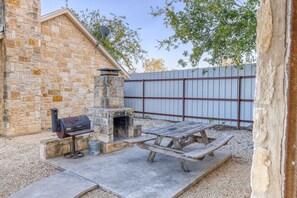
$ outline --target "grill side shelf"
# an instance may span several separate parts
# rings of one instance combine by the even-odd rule
[[[90,133],[94,132],[94,130],[87,129],[85,130],[76,131],[72,132],[68,132],[67,134],[71,136],[74,136],[83,134]]]

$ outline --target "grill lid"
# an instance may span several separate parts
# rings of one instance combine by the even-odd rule
[[[86,116],[77,116],[73,117],[63,118],[59,119],[60,120],[60,124],[61,132],[72,132],[80,130],[89,129],[91,128],[90,121],[88,117]]]

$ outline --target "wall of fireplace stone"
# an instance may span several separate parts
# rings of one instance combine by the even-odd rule
[[[131,138],[136,136],[139,134],[134,134],[134,126],[133,122],[134,118],[134,112],[132,109],[126,108],[111,109],[105,108],[106,109],[101,108],[97,108],[95,107],[93,108],[87,108],[86,110],[86,114],[90,119],[92,122],[92,128],[94,128],[95,132],[94,134],[95,138],[103,142],[104,143],[110,143],[114,142],[115,138],[114,137],[114,118],[125,117],[129,117],[127,121],[128,121],[127,126],[128,126],[127,131],[127,138]]]

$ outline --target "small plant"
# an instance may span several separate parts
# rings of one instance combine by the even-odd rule
[[[209,124],[210,123],[213,123],[214,121],[214,119],[212,118],[210,119],[208,119]]]

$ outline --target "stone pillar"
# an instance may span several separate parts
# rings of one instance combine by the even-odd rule
[[[4,60],[5,62],[4,55],[4,51],[3,40],[0,39],[0,107],[3,107],[4,105],[3,99],[4,85],[4,78],[3,74],[4,68]],[[4,135],[3,124],[3,119],[2,121],[4,111],[3,108],[0,108],[0,136]]]
[[[3,42],[5,50],[4,89],[4,114],[3,118],[4,124],[4,135],[9,136],[13,136],[34,133],[41,131],[40,107],[41,97],[40,60],[41,31],[40,12],[40,0],[6,0],[1,2],[1,7],[5,8],[3,20],[4,20],[5,30],[4,38]]]
[[[254,152],[251,173],[251,177],[252,197],[262,197],[266,198],[277,197],[283,197],[284,193],[284,169],[285,157],[284,153],[285,143],[285,135],[288,109],[287,105],[288,81],[288,57],[290,52],[289,48],[290,44],[290,25],[288,28],[288,21],[290,13],[287,6],[292,0],[282,0],[278,1],[268,0],[261,0],[257,18],[258,22],[257,27],[257,51],[258,55],[254,113],[254,129],[253,133],[254,147]]]
[[[3,25],[4,27],[4,0],[0,0],[0,27],[1,29]]]
[[[4,64],[5,58],[4,49],[3,38],[3,34],[0,33],[0,107],[2,107],[4,106],[3,101],[4,83]],[[0,0],[0,28],[1,30],[4,25],[4,0]],[[4,135],[3,124],[3,112],[4,112],[3,108],[0,108],[0,136]]]

